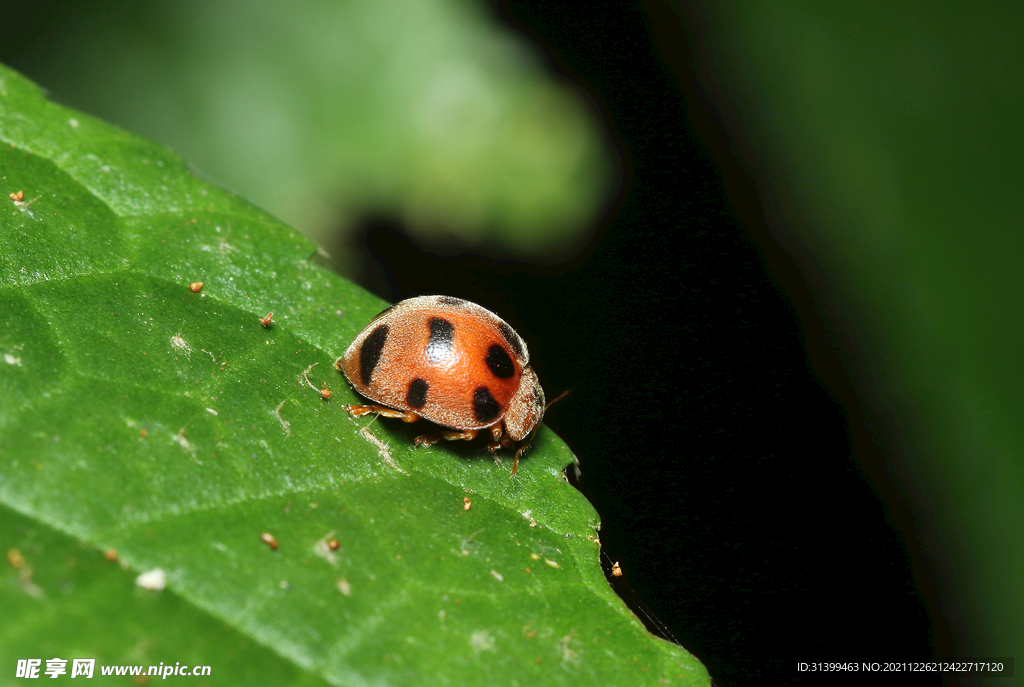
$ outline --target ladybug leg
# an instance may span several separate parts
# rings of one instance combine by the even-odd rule
[[[451,441],[460,440],[472,440],[478,435],[478,430],[467,430],[463,431],[448,431],[430,435],[420,435],[415,440],[415,446],[430,446],[437,443],[442,440],[447,440]]]
[[[374,413],[385,417],[400,419],[408,423],[414,422],[420,418],[410,411],[401,411],[378,405],[349,405],[347,408],[349,413],[354,417],[359,417],[367,414]]]
[[[491,428],[492,441],[488,444],[488,450],[490,454],[494,454],[500,447],[507,445],[508,437],[504,435],[503,425],[499,424]]]
[[[514,475],[517,469],[518,463],[521,456],[524,452],[530,448],[529,444],[524,442],[518,449],[516,452],[513,466],[512,470],[510,474]]]

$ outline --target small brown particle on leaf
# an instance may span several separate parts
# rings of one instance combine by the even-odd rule
[[[277,550],[279,545],[275,537],[269,533],[265,532],[260,535],[261,540],[269,546],[273,550]]]
[[[109,548],[105,550],[104,555],[107,561],[113,562],[117,560],[118,552],[113,548]]]
[[[203,286],[203,282],[194,282],[189,284],[189,288],[193,293],[198,293],[202,290]]]
[[[333,551],[339,549],[340,545],[337,539],[331,539],[328,543],[328,548]]]
[[[10,565],[16,569],[22,568],[25,564],[25,560],[20,551],[16,548],[10,548],[7,553],[7,559]]]
[[[328,400],[331,396],[332,392],[328,389],[327,388],[323,388],[320,392],[321,398],[324,400]]]
[[[267,315],[259,320],[260,324],[265,327],[269,327],[272,321],[273,312],[269,312]]]
[[[19,202],[23,201],[24,197],[24,192],[21,190],[10,194],[10,198],[15,201]]]
[[[468,511],[471,507],[472,503],[470,497],[466,496],[465,498],[464,496],[464,510]]]

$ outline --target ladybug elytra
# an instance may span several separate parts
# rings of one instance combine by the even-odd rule
[[[349,405],[348,410],[354,417],[374,413],[412,423],[421,417],[451,430],[435,434],[418,436],[415,445],[431,445],[441,440],[473,440],[483,429],[491,432],[490,452],[525,440],[539,424],[545,411],[545,395],[530,365],[526,344],[509,325],[487,309],[468,301],[447,296],[424,296],[404,300],[380,313],[361,332],[335,364],[356,391],[377,404],[373,405]],[[515,474],[521,447],[512,466]]]

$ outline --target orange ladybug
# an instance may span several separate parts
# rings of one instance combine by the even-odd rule
[[[379,314],[365,327],[335,364],[356,391],[380,405],[350,405],[347,410],[356,417],[373,412],[412,423],[421,417],[452,430],[416,438],[415,445],[431,445],[441,440],[472,440],[485,428],[491,432],[490,452],[524,440],[539,424],[545,411],[545,395],[530,365],[526,344],[506,322],[478,304],[448,296],[422,296],[402,301]],[[521,448],[517,451],[512,473],[516,471]]]

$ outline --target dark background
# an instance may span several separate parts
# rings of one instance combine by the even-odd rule
[[[491,5],[497,17],[543,49],[549,68],[583,92],[605,126],[619,164],[620,187],[588,247],[576,258],[551,267],[504,260],[485,251],[413,243],[399,222],[384,217],[366,218],[356,249],[364,252],[362,284],[390,301],[438,292],[469,298],[497,312],[527,340],[534,366],[549,397],[572,388],[571,398],[552,409],[544,421],[567,441],[581,461],[583,489],[602,516],[602,547],[623,569],[619,593],[640,601],[655,619],[705,664],[718,685],[846,682],[840,676],[798,675],[797,661],[907,661],[932,659],[931,623],[912,578],[906,548],[851,453],[851,436],[861,432],[860,408],[844,409],[837,399],[844,383],[842,361],[819,349],[826,368],[810,369],[805,341],[827,341],[826,324],[800,321],[794,303],[813,301],[796,270],[760,224],[755,185],[726,153],[731,139],[686,67],[692,59],[689,29],[659,3],[561,3],[505,0]],[[727,198],[723,176],[737,177],[748,196]],[[940,684],[924,676],[913,684]]]
[[[650,627],[672,635],[706,664],[718,686],[798,683],[797,661],[923,661],[932,656],[932,627],[910,573],[908,554],[876,494],[852,456],[851,442],[864,434],[862,413],[845,395],[843,365],[827,351],[827,323],[798,318],[796,305],[814,302],[795,269],[762,227],[754,184],[729,152],[731,139],[687,67],[695,58],[688,28],[661,3],[565,3],[503,0],[492,3],[494,15],[540,47],[551,69],[582,91],[603,123],[619,164],[619,186],[589,247],[568,262],[544,266],[510,261],[486,250],[414,244],[400,224],[386,217],[365,218],[356,245],[332,248],[364,252],[362,284],[389,300],[440,292],[470,299],[496,311],[525,337],[548,397],[572,388],[572,398],[553,408],[545,421],[568,442],[580,459],[582,488],[601,514],[603,549],[626,573],[615,581],[624,595],[645,605]],[[38,36],[62,22],[61,2],[14,8],[5,2],[6,28],[0,41],[0,60],[17,67],[17,57]],[[805,342],[820,346],[811,371]],[[724,178],[745,192],[726,197]],[[832,684],[837,680],[804,675],[807,683]]]

